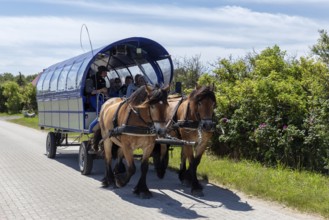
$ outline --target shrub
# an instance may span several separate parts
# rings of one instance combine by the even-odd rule
[[[257,160],[267,165],[273,166],[278,164],[300,169],[305,169],[321,171],[327,171],[329,164],[329,137],[328,133],[329,107],[328,101],[329,95],[329,72],[325,65],[321,62],[308,58],[293,59],[289,61],[285,59],[285,52],[282,52],[278,46],[266,49],[259,54],[249,56],[244,59],[234,60],[219,60],[218,65],[212,74],[208,74],[199,79],[199,83],[211,82],[215,83],[217,88],[217,103],[216,116],[219,120],[218,125],[219,131],[216,137],[220,146],[225,146],[226,150],[220,151],[235,158],[244,158]]]

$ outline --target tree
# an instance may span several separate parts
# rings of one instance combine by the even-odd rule
[[[10,73],[2,73],[4,74],[0,74],[0,84],[2,84],[8,81],[15,81],[15,77]]]
[[[3,95],[3,91],[4,89],[2,85],[0,85],[0,112],[7,112],[7,108],[5,104],[7,100],[7,98]]]
[[[34,86],[30,83],[28,83],[24,88],[24,93],[22,95],[23,108],[30,111],[37,112],[37,108],[36,93],[36,87]]]
[[[197,83],[200,76],[204,73],[206,68],[205,67],[202,63],[200,59],[202,55],[196,55],[189,58],[185,57],[184,56],[183,60],[176,60],[174,61],[176,66],[174,74],[175,75],[174,82],[182,82],[183,89],[190,89],[194,88]]]
[[[320,37],[317,42],[317,44],[313,45],[311,48],[311,50],[314,54],[319,56],[322,60],[322,61],[328,65],[329,65],[329,37],[326,30],[321,29],[323,30],[319,30]]]
[[[6,99],[7,97],[7,102],[6,100],[5,104],[8,110],[8,113],[12,114],[17,113],[19,113],[22,108],[22,97],[19,85],[16,82],[12,81],[8,81],[10,82],[6,82],[3,86],[3,94]]]

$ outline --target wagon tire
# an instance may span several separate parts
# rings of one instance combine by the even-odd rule
[[[54,132],[49,132],[47,136],[46,147],[46,154],[48,158],[55,158],[56,154],[57,147],[56,144],[56,140]]]
[[[91,172],[93,165],[93,155],[87,153],[90,149],[90,145],[88,141],[83,141],[80,146],[79,151],[79,168],[82,175],[89,175]]]

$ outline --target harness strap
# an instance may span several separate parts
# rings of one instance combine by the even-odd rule
[[[199,126],[200,122],[198,121],[187,120],[184,120],[176,122],[173,126],[175,129],[180,128],[190,128],[197,129]]]
[[[178,120],[177,119],[177,112],[179,107],[183,101],[184,99],[185,101],[185,97],[182,97],[179,101],[175,107],[174,112],[173,110],[173,115],[171,120],[174,121]]]
[[[187,107],[185,113],[185,115],[184,120],[187,121],[188,112],[190,108],[190,102],[188,102]]]
[[[118,136],[124,133],[127,133],[139,135],[155,135],[156,132],[154,126],[150,127],[137,126],[127,125],[128,124],[128,120],[131,114],[131,112],[134,112],[146,125],[150,125],[150,123],[147,123],[141,116],[138,111],[137,111],[130,106],[128,114],[126,114],[125,124],[124,125],[119,127],[118,124],[118,113],[122,106],[122,105],[126,103],[128,99],[126,99],[120,103],[114,114],[113,121],[112,119],[113,125],[113,130],[110,130],[106,138],[109,137]]]
[[[125,99],[125,100],[121,102],[116,110],[116,111],[113,118],[112,123],[113,121],[113,127],[117,127],[118,125],[118,113],[121,108],[123,104],[127,102],[127,99]]]
[[[130,106],[131,109],[129,113],[130,116],[131,110],[132,110],[139,118],[143,123],[147,125],[151,125],[153,123],[147,123],[141,116],[138,110],[136,110],[132,107]],[[151,117],[151,114],[150,117],[152,121],[153,121]],[[128,121],[128,118],[127,119]],[[126,123],[127,125],[127,122]]]
[[[125,133],[128,133],[138,135],[146,135],[148,136],[153,135],[151,136],[155,135],[155,128],[153,127],[149,128],[151,127],[136,126],[126,125],[122,125],[124,126],[116,127],[112,130],[109,131],[109,137],[117,136],[121,135]]]

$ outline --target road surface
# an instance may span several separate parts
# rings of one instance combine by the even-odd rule
[[[203,183],[205,196],[201,198],[191,197],[189,189],[180,184],[176,173],[168,171],[163,181],[157,178],[153,167],[150,167],[147,180],[148,185],[153,194],[153,199],[142,199],[132,194],[132,189],[135,185],[139,176],[139,169],[137,165],[137,172],[126,187],[117,189],[102,188],[100,181],[104,172],[103,161],[99,160],[94,161],[94,168],[91,175],[87,176],[81,175],[78,169],[78,147],[58,148],[56,159],[48,159],[45,154],[45,147],[47,132],[37,130],[0,120],[0,219],[132,219],[137,220],[158,219],[240,219],[276,219],[321,219],[311,215],[298,213],[282,206],[255,199],[229,189],[220,187],[207,183]]]

